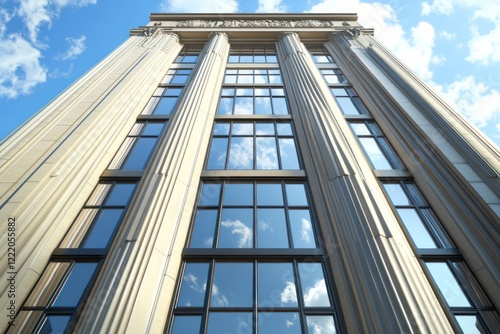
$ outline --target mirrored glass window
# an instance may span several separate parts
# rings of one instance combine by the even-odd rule
[[[223,88],[222,90],[217,113],[221,115],[284,115],[289,114],[286,102],[283,88],[263,88],[249,87],[244,89],[240,88],[236,89],[232,88]]]
[[[277,63],[276,51],[274,45],[232,45],[229,54],[228,63]]]
[[[226,123],[218,122],[215,125],[206,168],[209,170],[218,169],[255,169],[259,170],[272,169],[285,169],[296,170],[300,169],[296,143],[293,135],[291,131],[291,123],[287,121],[283,123],[271,122],[243,122],[234,121]],[[286,131],[287,125],[290,130]]]
[[[208,188],[215,189],[216,194],[222,193],[222,200],[216,195],[217,201],[206,202],[202,196],[195,214],[189,248],[317,248],[317,243],[304,183],[276,182],[221,182],[219,187],[212,183],[202,184],[202,194],[206,192]]]

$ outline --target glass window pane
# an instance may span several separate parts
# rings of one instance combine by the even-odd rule
[[[215,266],[214,280],[211,292],[211,300],[210,305],[213,307],[251,307],[253,304],[253,263],[233,263],[217,262]]]
[[[279,97],[274,97],[272,98],[273,110],[275,115],[283,115],[288,114],[288,111],[286,103],[285,98]]]
[[[248,115],[253,114],[253,98],[249,98],[248,97],[244,98],[236,98],[236,100],[234,108],[234,114],[238,115],[239,114],[244,114]]]
[[[165,123],[148,123],[142,133],[143,136],[159,136],[162,130]]]
[[[228,75],[226,74],[224,79],[224,83],[233,84],[237,83],[236,82],[236,75]]]
[[[457,315],[455,317],[462,331],[466,334],[478,334],[487,333],[487,332],[480,322],[476,315]]]
[[[153,113],[156,115],[168,115],[172,113],[173,109],[177,103],[178,97],[163,97],[161,99]]]
[[[227,146],[228,138],[213,138],[212,141],[207,165],[207,169],[225,169],[225,165],[227,152]]]
[[[269,83],[272,84],[278,84],[282,83],[281,76],[279,75],[269,75]]]
[[[178,306],[185,307],[200,307],[204,305],[205,293],[209,267],[209,263],[186,263],[185,270],[183,276],[178,303]]]
[[[411,204],[407,196],[402,188],[400,184],[385,183],[383,185],[391,200],[393,204],[397,206],[402,205],[411,205]]]
[[[251,123],[233,123],[232,130],[232,135],[253,135],[254,130],[253,129],[253,124]]]
[[[235,89],[233,88],[223,88],[221,94],[221,96],[233,96],[235,92]]]
[[[279,169],[275,137],[265,137],[263,138],[256,138],[256,169]]]
[[[257,205],[262,206],[264,205],[269,206],[275,206],[273,205],[282,206],[283,204],[283,199],[282,188],[281,184],[257,184]]]
[[[279,142],[280,154],[282,169],[290,169],[295,170],[300,169],[297,153],[295,145],[295,141],[292,139],[279,138]]]
[[[331,306],[326,287],[322,266],[320,263],[298,263],[299,275],[301,284],[304,303],[306,307],[323,306]]]
[[[235,63],[239,62],[239,55],[230,55],[229,58],[228,62],[231,63]]]
[[[253,88],[237,88],[236,91],[236,96],[253,96],[254,91]]]
[[[115,206],[113,205],[125,206],[128,202],[135,188],[135,183],[119,183],[114,186],[112,191],[109,197],[106,202],[106,206]]]
[[[289,248],[285,215],[284,209],[257,209],[257,224],[258,232],[257,239],[259,248]]]
[[[218,248],[253,248],[253,209],[223,209],[219,235]]]
[[[174,318],[172,330],[171,334],[179,334],[196,333],[200,333],[201,320],[201,316],[184,316],[176,315]]]
[[[270,97],[256,97],[255,100],[255,114],[268,114],[268,115],[272,114],[271,101]]]
[[[314,234],[312,227],[312,223],[309,210],[289,210],[289,216],[294,248],[316,248],[316,244]]]
[[[213,312],[209,314],[208,321],[208,325],[207,334],[212,334],[247,333],[252,333],[252,325],[253,321],[252,317],[252,313],[246,312]]]
[[[94,225],[90,234],[86,240],[84,244],[84,248],[106,248],[109,242],[114,231],[120,220],[123,210],[124,209],[103,209],[98,219]]]
[[[324,77],[328,84],[336,84],[341,83],[338,76],[334,74],[325,74]]]
[[[287,184],[285,185],[286,189],[286,193],[288,205],[297,206],[306,206],[308,205],[304,184]]]
[[[155,145],[157,141],[156,137],[147,137],[143,138],[138,138],[135,143],[134,147],[132,149],[129,153],[126,161],[120,169],[127,170],[143,170],[147,163]]]
[[[49,315],[51,316],[47,316],[43,324],[38,332],[39,333],[43,334],[54,333],[66,333],[66,328],[68,325],[71,316],[67,315]]]
[[[240,84],[248,84],[253,83],[253,80],[255,78],[251,75],[239,75],[238,78],[237,82]]]
[[[437,247],[431,236],[418,215],[414,208],[398,208],[397,211],[407,230],[411,236],[413,241],[418,248],[437,248]]]
[[[220,198],[221,184],[215,183],[204,183],[203,185],[199,203],[202,206],[214,205],[218,205],[219,203]]]
[[[392,169],[392,167],[384,154],[381,150],[374,138],[369,138],[363,137],[359,139],[361,144],[364,149],[367,156],[372,163],[375,169]]]
[[[264,63],[266,60],[264,55],[254,55],[254,62],[257,63]]]
[[[277,61],[277,57],[274,55],[267,55],[266,58],[268,63],[276,63]]]
[[[336,99],[344,115],[356,115],[361,113],[358,110],[354,105],[352,101],[349,97],[343,98],[345,97],[338,97]]]
[[[253,205],[253,184],[249,183],[229,183],[225,185],[224,202],[224,206],[233,205],[245,205],[249,206]]]
[[[272,88],[271,91],[273,96],[282,96],[286,95],[284,93],[284,89],[282,88]]]
[[[447,263],[441,262],[427,262],[426,265],[430,272],[439,289],[450,307],[469,307],[471,306],[460,286],[455,277],[451,271]]]
[[[240,57],[240,62],[250,63],[253,62],[253,57],[252,55],[242,54]]]
[[[348,96],[348,95],[345,89],[341,88],[332,88],[330,89],[333,95],[336,96]]]
[[[214,237],[216,224],[217,222],[218,210],[207,210],[199,209],[197,212],[190,244],[190,248],[212,248],[213,246]]]
[[[27,306],[47,306],[49,300],[57,286],[66,272],[66,271],[70,265],[70,262],[49,262],[47,267],[32,293],[30,294],[28,299],[25,304]]]
[[[167,88],[166,88],[163,95],[166,96],[172,97],[176,97],[180,96],[181,92],[182,92],[182,88],[175,88],[169,87]]]
[[[333,316],[306,316],[307,326],[309,334],[320,334],[324,333],[335,334],[336,332]]]
[[[286,312],[263,312],[258,314],[258,333],[261,334],[298,334],[302,333],[300,323],[300,319],[298,313]]]
[[[297,299],[296,284],[294,276],[292,264],[290,263],[262,263],[258,263],[258,307],[265,307],[273,308],[280,307],[297,307]]]
[[[255,126],[255,131],[256,135],[274,135],[275,133],[274,128],[274,124],[272,123],[257,123]]]
[[[187,81],[189,77],[188,75],[182,75],[176,74],[172,79],[170,83],[173,84],[185,84]]]
[[[267,88],[255,88],[255,96],[269,96],[269,89]]]
[[[232,138],[231,142],[229,155],[228,162],[228,169],[253,169],[253,137],[235,137],[237,138]]]
[[[70,274],[52,305],[55,307],[76,307],[84,292],[97,266],[97,263],[91,262],[76,262],[73,267]]]
[[[220,135],[218,136],[225,135],[225,136],[229,135],[230,124],[228,123],[216,123],[215,125],[213,134],[216,135]]]
[[[265,75],[260,74],[258,75],[256,74],[254,78],[255,82],[255,83],[259,84],[264,83],[268,83],[268,79],[267,75],[263,74]]]
[[[370,136],[372,135],[366,124],[362,123],[351,123],[350,125],[356,135],[361,136],[366,135]]]
[[[221,97],[219,107],[217,113],[220,114],[232,114],[233,109],[233,105],[234,99],[231,97]]]
[[[292,131],[291,124],[289,123],[278,123],[277,126],[278,135],[281,136],[288,136],[292,135]]]

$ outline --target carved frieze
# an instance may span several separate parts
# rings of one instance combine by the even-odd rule
[[[243,28],[247,27],[256,28],[287,28],[294,27],[317,28],[334,27],[334,23],[332,21],[322,20],[299,20],[295,21],[285,20],[274,20],[268,19],[270,20],[190,20],[177,22],[177,27],[186,28],[186,27],[201,28],[207,27],[212,28]]]

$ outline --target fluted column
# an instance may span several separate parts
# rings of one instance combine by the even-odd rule
[[[223,77],[223,71],[229,48],[227,34],[218,33],[211,36],[201,55],[169,124],[167,132],[161,137],[126,217],[123,223],[124,227],[117,237],[105,263],[103,269],[77,330],[95,333],[159,333],[163,331],[174,288],[183,248],[187,234],[202,167],[210,136],[211,124],[215,113],[218,93]]]
[[[366,160],[363,153],[324,81],[304,46],[296,33],[284,33],[278,44],[278,53],[285,83],[290,96],[293,116],[298,126],[298,137],[302,150],[306,169],[324,237],[337,291],[340,300],[341,314],[349,333],[408,333],[419,332],[448,333],[452,331],[443,311],[432,292],[413,253]]]
[[[132,36],[119,47],[62,93],[1,144],[0,152],[0,258],[7,259],[7,221],[10,216],[17,219],[16,265],[17,277],[16,303],[19,307],[45,268],[53,250],[57,247],[98,181],[102,172],[107,166],[148,100],[180,48],[177,35],[169,33],[151,38]],[[0,263],[0,305],[4,310],[9,304],[6,291],[8,284],[6,279],[7,261]],[[6,321],[0,321],[0,333],[5,329]]]

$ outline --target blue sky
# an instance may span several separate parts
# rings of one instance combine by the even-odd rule
[[[359,22],[366,27],[375,27],[375,36],[423,79],[492,139],[498,146],[500,138],[500,2],[496,0],[438,0],[416,1],[391,0],[387,1],[337,0],[146,0],[138,1],[90,0],[0,0],[0,139],[6,136],[127,39],[130,29],[147,23],[151,12],[294,12],[350,12],[359,14]]]

